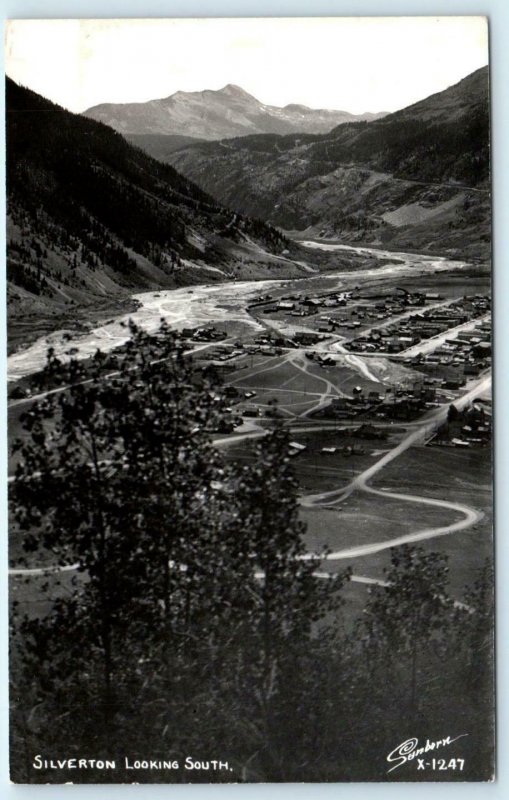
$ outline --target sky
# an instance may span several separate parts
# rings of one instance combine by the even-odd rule
[[[488,62],[488,29],[484,17],[445,17],[168,19],[76,20],[10,20],[6,27],[6,72],[11,78],[76,113],[102,102],[139,102],[166,97],[177,91],[197,91],[220,88],[229,83],[237,84],[266,104],[281,106],[296,102],[315,108],[341,109],[354,113],[398,110],[451,85]]]

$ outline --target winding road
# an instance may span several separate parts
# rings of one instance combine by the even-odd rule
[[[332,509],[355,491],[360,491],[390,499],[441,508],[461,515],[460,519],[453,523],[437,528],[426,528],[388,540],[340,550],[327,555],[326,560],[334,561],[373,554],[397,546],[429,539],[458,532],[472,526],[482,518],[482,513],[464,504],[418,495],[411,495],[376,489],[368,485],[369,481],[389,463],[419,441],[426,441],[446,419],[449,405],[445,404],[438,409],[426,421],[423,425],[413,430],[395,447],[384,455],[374,464],[353,479],[347,486],[323,493],[308,495],[301,498],[301,506],[309,508],[323,507]],[[455,400],[455,406],[460,410],[491,387],[491,374],[478,379],[462,397]],[[308,554],[305,558],[312,558],[314,554]]]

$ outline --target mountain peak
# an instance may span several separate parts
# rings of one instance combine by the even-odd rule
[[[352,115],[344,111],[312,109],[300,104],[291,104],[283,108],[263,103],[236,83],[228,83],[221,88],[196,91],[178,91],[166,98],[142,103],[97,106],[84,112],[84,115],[108,124],[123,134],[161,134],[188,136],[210,140],[257,134],[326,133],[337,124],[352,120]]]
[[[251,95],[238,85],[229,83],[227,84],[216,92],[219,93],[235,97],[245,97],[252,98],[253,96]]]

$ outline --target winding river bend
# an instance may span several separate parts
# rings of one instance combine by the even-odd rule
[[[79,334],[61,330],[40,338],[29,347],[9,356],[7,365],[8,381],[14,381],[40,370],[45,365],[47,349],[52,346],[58,356],[65,359],[67,351],[71,348],[78,348],[77,358],[88,358],[98,349],[108,352],[123,344],[129,339],[126,324],[129,318],[148,331],[157,330],[162,316],[172,326],[178,329],[187,326],[200,326],[228,321],[244,323],[256,330],[261,328],[245,309],[249,302],[261,292],[289,284],[306,282],[312,286],[312,282],[318,280],[338,280],[338,288],[353,280],[357,282],[366,278],[401,277],[417,275],[421,272],[461,270],[468,266],[468,262],[449,260],[442,257],[398,252],[394,253],[384,250],[317,241],[305,241],[299,243],[305,247],[356,253],[361,256],[378,259],[384,262],[378,267],[352,271],[347,270],[326,272],[296,279],[225,282],[199,285],[189,288],[140,293],[133,296],[141,305],[136,311],[117,317],[84,333]]]

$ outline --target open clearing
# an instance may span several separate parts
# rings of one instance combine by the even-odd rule
[[[333,397],[341,397],[352,394],[355,387],[361,387],[364,392],[383,390],[383,384],[379,381],[371,380],[357,364],[348,362],[351,356],[338,356],[339,365],[322,366],[307,357],[304,351],[296,349],[268,359],[262,358],[254,361],[248,357],[242,359],[237,368],[228,376],[227,383],[234,386],[240,391],[256,391],[256,397],[249,399],[248,404],[264,407],[271,401],[276,400],[281,410],[291,416],[304,416],[327,405]],[[239,411],[244,407],[240,403]]]
[[[412,447],[396,460],[388,464],[372,483],[378,489],[438,498],[472,506],[480,512],[481,518],[471,527],[447,536],[428,539],[419,543],[425,550],[441,552],[449,556],[451,588],[456,597],[460,597],[465,585],[473,582],[484,560],[492,557],[492,531],[491,456],[489,448],[477,448],[468,452],[451,448]],[[450,510],[409,502],[398,502],[388,497],[355,492],[333,509],[304,509],[300,512],[308,527],[307,540],[311,549],[326,546],[335,551],[395,538],[408,532],[445,525],[456,521],[459,516]],[[384,550],[377,553],[325,563],[320,567],[325,570],[340,571],[347,565],[351,565],[355,574],[383,580],[383,569],[389,565],[390,551]]]

